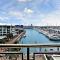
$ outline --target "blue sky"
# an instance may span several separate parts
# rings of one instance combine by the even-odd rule
[[[20,24],[27,25],[31,25],[29,24],[38,25],[60,25],[60,0],[0,0],[0,24],[12,24],[13,25],[18,24],[22,25]]]

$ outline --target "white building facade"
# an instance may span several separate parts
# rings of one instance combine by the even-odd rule
[[[10,33],[13,33],[13,35],[16,34],[15,31],[15,26],[9,25],[0,25],[0,36],[3,36]]]

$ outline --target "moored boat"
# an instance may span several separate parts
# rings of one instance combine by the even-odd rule
[[[50,40],[55,41],[60,41],[60,37],[58,36],[54,36],[56,35],[49,37]]]

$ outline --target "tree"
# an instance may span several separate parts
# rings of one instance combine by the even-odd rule
[[[13,34],[11,33],[7,34],[6,36],[8,40],[13,38]]]

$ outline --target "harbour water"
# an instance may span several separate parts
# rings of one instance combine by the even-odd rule
[[[45,44],[52,43],[56,43],[56,44],[60,43],[60,41],[51,41],[44,35],[33,29],[26,29],[26,33],[24,37],[18,42],[21,44],[39,44],[37,43],[41,44],[40,43],[42,44],[47,43]],[[50,49],[44,48],[30,48],[30,53],[34,52],[38,52],[42,51],[40,52],[45,51],[50,51],[51,50],[56,51],[57,51],[57,47],[56,49],[55,47],[54,50],[52,49],[54,48],[49,48]],[[21,51],[26,53],[26,48],[22,48]]]

